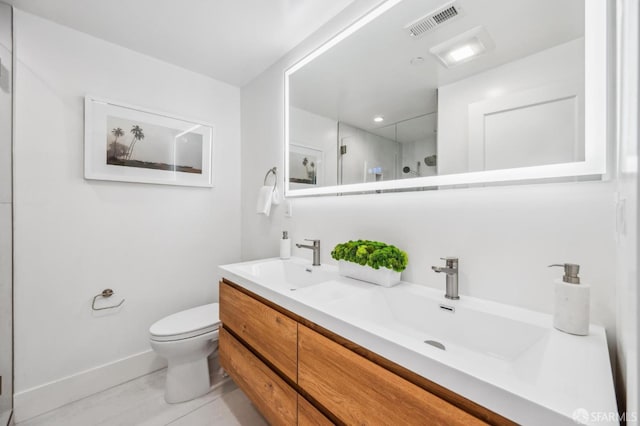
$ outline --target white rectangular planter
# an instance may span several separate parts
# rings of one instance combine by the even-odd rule
[[[339,260],[339,274],[348,277],[368,282],[386,287],[390,287],[400,282],[401,278],[401,273],[383,267],[376,270],[367,265],[361,265],[343,260]]]

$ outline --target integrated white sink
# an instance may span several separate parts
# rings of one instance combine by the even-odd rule
[[[360,322],[365,321],[403,336],[416,339],[421,343],[428,341],[433,342],[431,346],[450,351],[470,351],[511,362],[549,334],[551,330],[547,327],[511,317],[499,306],[488,307],[474,301],[470,302],[463,299],[453,303],[430,291],[425,291],[424,287],[413,285],[407,283],[394,288],[374,288],[365,295],[341,299],[332,303],[328,309],[337,314],[343,314]]]
[[[248,277],[257,281],[266,283],[275,288],[282,289],[286,291],[293,291],[323,282],[339,277],[336,268],[328,265],[312,266],[310,262],[299,258],[293,258],[285,261],[278,259],[268,259],[259,261],[242,263],[237,265],[236,270]]]
[[[618,424],[615,420],[617,409],[604,327],[591,324],[589,336],[573,336],[553,329],[551,315],[463,295],[459,301],[444,298],[444,289],[438,290],[404,281],[390,289],[339,276],[337,268],[331,265],[313,267],[308,259],[293,258],[289,260],[270,259],[220,266],[222,276],[273,302],[398,364],[521,424],[577,424],[572,420],[576,412],[589,424]],[[593,415],[586,419],[584,410]]]

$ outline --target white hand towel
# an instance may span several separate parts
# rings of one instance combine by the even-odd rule
[[[277,185],[274,189],[273,187],[272,202],[273,205],[278,205],[281,203],[282,199],[282,197],[279,191]]]
[[[271,208],[272,203],[273,187],[271,186],[263,186],[260,190],[258,196],[256,208],[258,214],[264,214],[265,216],[269,216]]]

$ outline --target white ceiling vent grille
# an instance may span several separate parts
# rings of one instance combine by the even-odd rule
[[[408,24],[404,27],[411,37],[418,37],[435,28],[460,16],[462,11],[460,7],[454,3],[450,3]]]

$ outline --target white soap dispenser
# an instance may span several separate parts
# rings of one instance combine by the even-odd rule
[[[555,294],[554,328],[564,332],[576,335],[589,335],[590,299],[590,286],[585,284],[580,284],[580,279],[578,275],[580,266],[576,264],[565,263],[550,265],[550,267],[557,266],[565,268],[563,278],[554,280]]]
[[[282,235],[282,239],[280,241],[280,258],[283,259],[289,259],[291,255],[291,243],[289,238],[288,237],[288,233],[287,231],[283,231]]]

